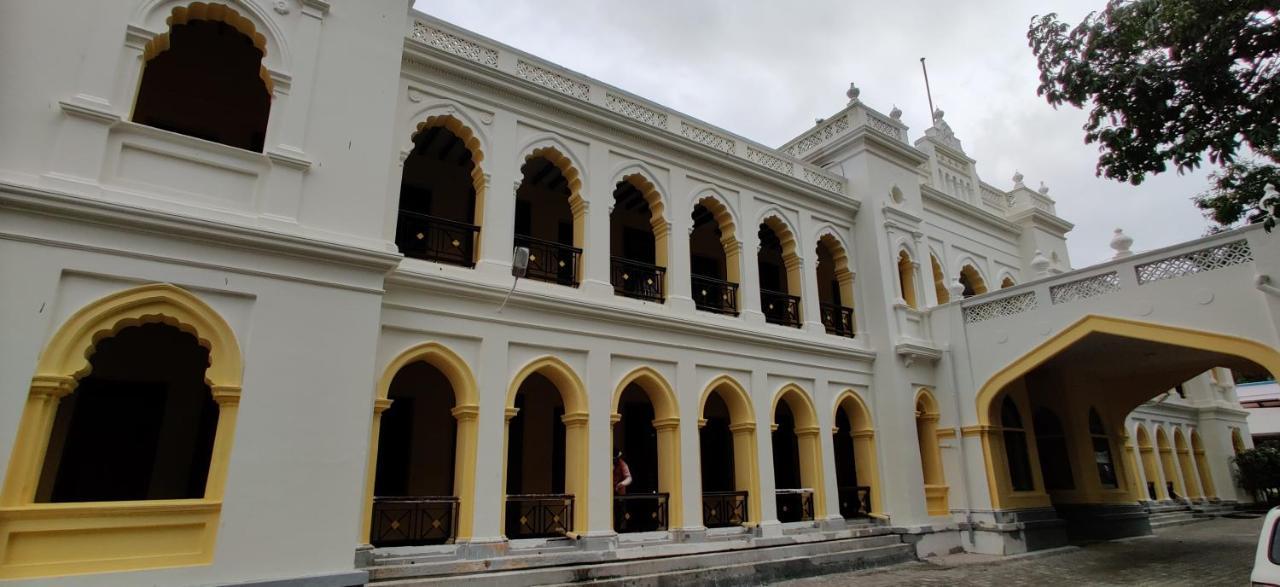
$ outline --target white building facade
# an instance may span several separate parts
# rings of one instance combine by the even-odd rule
[[[0,454],[8,458],[0,501],[0,579],[71,585],[214,584],[276,581],[340,585],[416,576],[412,566],[474,571],[474,561],[594,561],[632,557],[642,545],[671,555],[887,535],[921,556],[957,549],[1006,554],[1060,545],[1073,538],[1149,533],[1148,510],[1243,500],[1231,481],[1228,456],[1252,443],[1229,369],[1278,370],[1280,244],[1256,228],[1130,256],[1121,238],[1113,262],[1074,271],[1053,200],[1016,177],[1008,190],[983,181],[941,112],[915,141],[897,112],[880,113],[850,87],[848,106],[779,148],[770,148],[407,8],[401,0],[352,4],[310,0],[106,0],[88,5],[11,3],[1,8],[0,220]],[[524,276],[513,284],[513,249],[529,251]],[[619,491],[618,452],[630,466],[630,485]]]

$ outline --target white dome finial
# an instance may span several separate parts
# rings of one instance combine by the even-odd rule
[[[849,85],[849,89],[847,90],[846,95],[849,99],[850,104],[857,102],[860,94],[860,89],[852,81]]]
[[[1023,182],[1025,176],[1019,172],[1021,171],[1016,171],[1012,178],[1014,185],[1015,189],[1025,187],[1025,184]]]
[[[1037,190],[1039,194],[1046,196],[1048,195],[1049,189],[1047,185],[1041,180],[1039,189]]]
[[[1110,243],[1110,247],[1116,252],[1112,259],[1120,259],[1129,256],[1133,254],[1130,249],[1133,243],[1133,238],[1125,234],[1121,228],[1116,228]]]
[[[966,287],[959,282],[958,278],[952,280],[947,286],[947,290],[953,298],[962,296]]]

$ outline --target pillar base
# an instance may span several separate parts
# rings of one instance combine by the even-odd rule
[[[1119,538],[1148,535],[1152,533],[1148,514],[1143,507],[1137,504],[1066,504],[1056,506],[1057,514],[1067,523],[1067,534],[1072,541],[1107,540]]]
[[[837,531],[844,530],[847,526],[846,520],[837,514],[836,516],[831,516],[818,520],[818,526],[821,531]]]
[[[774,538],[783,536],[783,528],[781,523],[776,520],[770,520],[759,523],[754,530],[755,534],[758,538]]]
[[[456,543],[457,555],[460,559],[477,560],[506,556],[509,548],[509,542],[503,538],[477,538]]]
[[[978,553],[1005,555],[1017,554],[1065,546],[1069,543],[1066,522],[1059,518],[1054,508],[1037,508],[1024,510],[1006,511],[972,512],[973,525],[971,532],[965,533],[966,549]]]
[[[616,532],[608,531],[590,532],[580,535],[577,539],[577,543],[580,549],[588,551],[609,551],[618,549],[618,536]]]
[[[706,527],[697,527],[677,528],[671,530],[671,534],[674,541],[682,543],[697,542],[702,542],[706,540],[708,531]]]

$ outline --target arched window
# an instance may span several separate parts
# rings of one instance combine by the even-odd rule
[[[1002,433],[1012,486],[1014,491],[1029,491],[1035,489],[1028,451],[1026,431],[1023,426],[1023,420],[1019,410],[1012,398],[1006,396],[1002,405],[1001,420],[1003,429]]]
[[[580,284],[580,269],[585,223],[585,204],[579,193],[581,185],[579,174],[567,157],[553,147],[535,149],[526,159],[521,168],[522,180],[518,187],[515,218],[515,246],[529,248],[527,278],[576,287]]]
[[[971,265],[965,265],[960,272],[959,282],[964,288],[962,296],[966,298],[986,293],[988,290],[984,280],[976,268]]]
[[[662,201],[654,185],[639,174],[632,174],[617,183],[613,194],[614,202],[610,214],[611,280],[617,295],[659,302],[664,302],[667,255],[667,226],[662,216]]]
[[[913,308],[918,308],[917,297],[915,282],[915,262],[911,259],[910,255],[906,250],[900,251],[897,264],[899,281],[903,301],[909,306]]]
[[[1012,277],[1006,275],[1001,282],[1000,288],[1003,289],[1016,286],[1016,284]]]
[[[1040,466],[1046,489],[1051,490],[1059,490],[1074,489],[1073,473],[1067,448],[1066,435],[1059,419],[1051,410],[1042,407],[1036,410],[1033,419],[1036,441],[1040,457]]]
[[[693,226],[689,236],[691,279],[691,293],[697,309],[712,312],[737,316],[739,312],[738,298],[739,274],[739,255],[734,222],[726,206],[714,197],[707,196],[700,199],[691,212]]]
[[[195,3],[187,7],[176,8],[168,20],[170,29],[147,44],[144,52],[145,64],[132,116],[133,122],[260,153],[263,149],[271,100],[271,80],[262,64],[266,42],[249,21],[226,5]]]
[[[1089,414],[1089,430],[1092,441],[1093,453],[1101,485],[1105,488],[1118,488],[1118,483],[1109,440],[1101,419],[1096,409],[1091,408]]]
[[[794,236],[785,224],[772,215],[759,225],[758,234],[759,240],[757,263],[760,282],[761,307],[767,322],[799,328],[802,324],[800,310],[800,283],[799,258],[796,252]]]
[[[413,138],[413,149],[404,161],[395,242],[404,256],[469,267],[474,266],[480,228],[478,222],[482,209],[484,179],[478,165],[483,156],[478,141],[467,127],[452,116],[435,116],[420,124]]]
[[[916,429],[925,493],[927,514],[935,516],[949,514],[949,488],[946,482],[938,436],[938,424],[940,416],[936,401],[928,390],[921,390],[917,395],[915,410]]]
[[[194,499],[203,498],[219,410],[203,377],[209,354],[192,335],[165,324],[155,323],[129,327],[98,343],[90,360],[91,374],[81,379],[74,392],[60,401],[36,496],[36,502],[71,502]]]
[[[853,286],[853,273],[849,270],[847,253],[836,237],[828,233],[819,237],[816,249],[817,259],[816,271],[819,285],[818,291],[821,319],[827,333],[840,336],[855,337]]]
[[[950,295],[945,282],[945,274],[937,257],[931,254],[930,258],[936,297],[939,304],[949,303],[950,299]]]

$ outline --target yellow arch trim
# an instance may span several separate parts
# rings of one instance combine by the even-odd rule
[[[513,378],[509,387],[506,402],[506,408],[515,408],[515,401],[520,387],[529,376],[535,373],[542,375],[552,382],[560,393],[566,416],[579,413],[587,414],[587,397],[584,384],[574,370],[562,360],[553,356],[544,356],[531,361],[521,368]]]
[[[771,424],[776,424],[776,413],[779,402],[786,401],[788,406],[796,417],[796,429],[819,426],[814,405],[807,392],[795,383],[786,383],[774,395],[770,414]]]
[[[695,205],[701,205],[708,210],[716,221],[721,234],[720,239],[725,253],[726,275],[727,281],[742,284],[739,255],[740,243],[736,235],[736,225],[731,212],[726,204],[718,197],[712,193],[702,195],[697,201]]]
[[[417,124],[410,140],[415,139],[421,133],[432,128],[444,128],[452,133],[461,140],[471,156],[473,164],[471,174],[475,196],[475,204],[474,217],[476,226],[483,226],[483,215],[486,192],[486,183],[482,165],[484,154],[480,141],[472,129],[455,116],[447,114],[431,115],[425,120]],[[478,232],[475,238],[474,254],[478,259],[480,239]]]
[[[776,212],[771,212],[761,220],[761,224],[769,228],[779,239],[782,250],[782,258],[787,278],[787,294],[800,296],[802,289],[802,283],[803,279],[800,259],[797,249],[797,238],[787,222]]]
[[[1139,449],[1148,448],[1148,449],[1152,447],[1149,433],[1148,433],[1145,425],[1139,423],[1136,428],[1136,435]]]
[[[940,412],[937,401],[932,392],[927,388],[921,388],[918,389],[914,399],[913,406],[924,406],[923,414],[937,416]]]
[[[477,443],[477,421],[479,410],[478,388],[471,370],[460,356],[442,344],[435,342],[426,342],[409,347],[396,356],[384,370],[376,385],[376,397],[373,408],[369,457],[367,461],[362,520],[358,543],[367,544],[370,538],[380,432],[381,415],[391,404],[389,389],[395,377],[405,366],[422,361],[441,371],[449,381],[455,399],[452,413],[457,421],[455,455],[454,495],[460,499],[456,540],[470,538],[473,532],[475,474]]]
[[[850,423],[852,431],[857,432],[874,430],[872,413],[865,401],[854,389],[845,389],[838,394],[833,404],[833,422],[835,413],[843,409]]]
[[[70,316],[47,342],[37,363],[0,494],[0,543],[8,550],[0,560],[0,579],[42,577],[211,564],[241,394],[243,361],[233,330],[217,312],[191,292],[171,284],[157,283],[123,290],[93,301]],[[150,323],[166,323],[192,335],[210,353],[204,379],[220,409],[204,495],[195,499],[65,503],[35,503],[35,495],[60,399],[73,391],[79,379],[90,373],[90,360],[96,344],[125,328]],[[69,549],[51,544],[98,544],[109,529],[121,555],[107,559],[95,554],[94,549]],[[129,521],[146,520],[145,525]]]
[[[655,265],[665,268],[669,267],[670,231],[670,226],[666,218],[666,207],[662,196],[652,181],[643,173],[636,171],[623,176],[618,183],[627,183],[639,191],[649,207],[650,215],[649,220],[655,243]],[[662,290],[667,291],[665,281]],[[666,272],[662,278],[666,280]]]
[[[858,393],[851,389],[846,389],[838,394],[833,405],[833,430],[836,414],[843,409],[849,421],[854,444],[855,471],[857,478],[871,488],[871,515],[876,516],[882,515],[884,505],[881,491],[877,458],[876,441],[872,413],[865,402]]]
[[[265,36],[257,32],[252,22],[227,5],[212,3],[195,2],[187,6],[176,6],[165,20],[171,29],[160,34],[148,41],[143,49],[143,61],[148,61],[171,48],[170,34],[172,27],[200,20],[226,23],[250,39],[255,48],[265,57],[267,53]],[[273,94],[273,82],[265,66],[260,66],[259,74],[268,94]]]
[[[628,385],[635,383],[643,389],[651,402],[655,406],[655,419],[679,418],[678,402],[674,390],[662,375],[653,368],[646,366],[642,366],[634,369],[622,377],[615,389],[612,399],[612,414],[617,415],[622,394]]]
[[[971,284],[976,295],[984,294],[988,292],[988,288],[982,275],[980,270],[973,265],[966,263],[961,269],[960,276],[966,279]]]
[[[1090,334],[1099,333],[1193,348],[1206,349],[1247,359],[1262,366],[1271,372],[1280,374],[1280,352],[1265,344],[1245,338],[1175,326],[1091,314],[1083,317],[992,375],[982,387],[976,397],[978,422],[982,426],[991,426],[993,421],[993,404],[1005,387],[1033,369]]]
[[[699,412],[700,418],[704,413],[706,404],[712,392],[719,391],[729,410],[731,424],[748,423],[754,424],[756,420],[753,407],[749,395],[739,382],[727,374],[722,374],[712,379],[704,389],[699,401]]]

